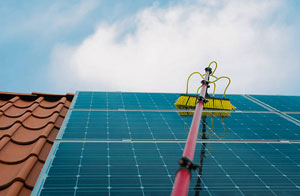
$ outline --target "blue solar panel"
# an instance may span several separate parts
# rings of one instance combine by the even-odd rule
[[[228,118],[223,118],[217,117],[213,118],[213,121],[211,117],[206,117],[206,123],[212,127],[213,127],[214,133],[209,134],[211,139],[227,139],[250,140],[280,140],[284,139],[289,140],[300,140],[300,127],[296,124],[283,118],[279,115],[275,113],[232,113]]]
[[[250,95],[253,97],[263,102],[280,111],[287,112],[300,112],[300,96],[288,96],[262,95]]]
[[[132,109],[153,110],[166,110],[175,109],[174,103],[180,95],[179,94],[157,93],[136,93],[114,92],[79,92],[77,100],[75,104],[74,108],[79,109],[85,109],[89,108],[96,109],[128,109],[128,110]]]
[[[296,119],[300,121],[300,113],[298,114],[290,114],[290,113],[287,115],[291,116]]]
[[[181,116],[176,112],[168,112],[130,111],[73,111],[64,132],[63,139],[115,139],[156,140],[167,139],[178,140],[187,138],[187,130],[185,128],[185,117]],[[236,140],[251,139],[260,140],[273,139],[278,140],[282,139],[295,140],[300,140],[299,126],[281,117],[277,114],[271,113],[232,113],[228,118],[214,117],[206,117],[205,122],[208,126],[206,135],[211,139],[238,139]],[[192,117],[186,117],[187,129],[189,129]]]
[[[60,194],[69,195],[169,195],[171,191],[177,167],[177,160],[181,155],[184,147],[184,143],[94,143],[84,143],[80,142],[76,143],[69,142],[67,143],[60,143],[42,190],[40,195],[58,195]],[[201,172],[194,172],[191,180],[189,194],[192,195],[198,194],[203,195],[269,195],[294,195],[300,191],[300,157],[299,152],[300,148],[300,144],[272,144],[232,143],[222,144],[198,143],[196,151],[195,162],[200,163],[200,158],[201,152],[203,164],[200,164]]]
[[[115,109],[138,110],[172,110],[176,109],[174,104],[181,94],[163,93],[137,93],[115,92],[79,92],[74,108],[77,109]],[[267,109],[240,95],[226,95],[226,98],[230,99],[232,104],[237,107],[237,110],[252,111],[266,111]],[[220,97],[220,95],[216,95],[216,97]]]
[[[237,110],[246,111],[267,111],[267,109],[248,99],[244,96],[240,95],[226,95],[225,98],[230,99],[230,101],[236,108],[237,106]],[[215,96],[218,97],[222,97],[219,95]]]

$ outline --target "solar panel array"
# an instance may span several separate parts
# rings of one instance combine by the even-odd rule
[[[186,134],[184,123],[185,119],[183,116],[179,116],[177,112],[163,112],[159,111],[155,112],[143,111],[73,111],[71,115],[62,137],[64,139],[103,139],[107,140],[122,139],[135,139],[158,140],[166,139],[175,140],[181,140],[186,139],[187,133]],[[219,139],[217,135],[223,135],[225,131],[223,126],[222,121],[226,124],[227,134],[225,139],[236,139],[240,140],[247,139],[284,139],[291,140],[295,139],[300,140],[299,126],[288,120],[281,117],[277,114],[273,113],[233,113],[227,118],[222,119],[217,117],[211,118],[209,116],[206,120],[207,126],[213,126],[216,134],[210,138]],[[192,117],[186,117],[187,129],[189,129]]]
[[[276,109],[280,111],[287,112],[299,112],[300,110],[300,101],[299,96],[285,96],[259,95],[251,95],[255,98]]]
[[[178,165],[177,161],[182,155],[192,117],[181,116],[173,105],[180,94],[154,93],[93,92],[77,92],[67,116],[55,142],[32,194],[39,195],[170,195]],[[201,119],[205,129],[201,128],[194,160],[202,169],[193,173],[190,185],[189,195],[298,195],[300,191],[300,121],[300,107],[287,108],[291,103],[279,106],[272,96],[228,95],[232,103],[238,108],[227,117],[209,116]],[[300,101],[300,97],[294,96],[283,96],[288,100],[295,100],[295,104]]]
[[[172,93],[137,93],[115,92],[79,92],[78,97],[74,106],[74,109],[106,109],[111,110],[115,109],[138,110],[172,110],[176,109],[174,105],[180,94]],[[246,97],[241,95],[226,95],[226,98],[229,98],[239,110],[250,111],[268,111],[265,108],[253,102]]]

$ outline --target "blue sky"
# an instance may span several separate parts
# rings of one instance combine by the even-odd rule
[[[218,60],[220,68],[218,74],[232,76],[232,87],[228,90],[231,93],[276,94],[300,94],[300,54],[300,2],[296,0],[280,1],[233,1],[194,1],[190,0],[184,1],[115,0],[111,1],[78,0],[66,1],[12,1],[0,1],[0,62],[1,72],[0,83],[1,91],[22,92],[30,92],[35,91],[53,93],[75,92],[77,90],[122,91],[184,92],[185,81],[189,73],[193,71],[200,71],[212,60]],[[196,78],[191,82],[195,89],[200,79]],[[223,89],[221,84],[219,92]]]

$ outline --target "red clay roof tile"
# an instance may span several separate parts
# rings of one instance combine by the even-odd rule
[[[49,153],[53,143],[70,105],[74,94],[56,95],[37,93],[27,94],[0,92],[0,177],[0,195],[30,195],[30,194]]]
[[[53,123],[54,124],[56,120],[59,116],[59,114],[55,113],[49,117],[45,118],[38,118],[32,115],[30,116],[23,122],[22,123],[23,126],[29,129],[36,130],[41,129],[48,125],[49,123]]]
[[[28,157],[33,155],[38,157],[40,161],[45,161],[45,157],[44,154],[40,156],[40,152],[44,149],[43,148],[47,146],[47,150],[48,149],[48,145],[46,145],[46,139],[45,138],[41,138],[37,141],[31,144],[23,145],[17,144],[11,141],[9,137],[6,137],[2,139],[0,143],[0,147],[3,146],[0,149],[0,162],[9,164],[18,163],[23,161],[28,158]],[[4,145],[2,145],[1,144],[3,140]]]
[[[32,191],[32,190],[24,186],[23,186],[21,190],[18,195],[23,196],[30,196],[30,195]]]
[[[4,195],[9,195],[7,196],[14,195],[22,195],[24,194],[19,194],[24,186],[24,183],[19,181],[17,181],[15,182],[8,187],[4,189],[1,190],[0,188],[0,194],[1,196]],[[28,195],[30,195],[29,193]]]
[[[61,103],[57,105],[54,110],[51,110],[41,107],[36,108],[33,112],[33,116],[37,117],[44,118],[51,116],[54,112],[60,113],[64,107],[64,105],[65,104]],[[65,117],[65,114],[64,115]]]
[[[59,129],[54,127],[48,136],[47,139],[49,143],[53,143],[55,139],[57,134],[58,134],[59,130]]]
[[[26,179],[28,175],[38,159],[34,156],[30,156],[29,158],[22,162],[18,164],[10,164],[0,163],[1,175],[2,176],[0,179],[0,189],[8,187],[11,184],[15,181],[21,181],[25,182]]]
[[[53,102],[51,102],[43,100],[40,104],[41,107],[48,108],[53,108],[57,106],[57,105],[61,103],[65,103],[66,102],[66,98],[64,97],[63,96],[60,100]]]
[[[30,101],[26,101],[19,99],[17,101],[13,102],[13,105],[18,108],[27,108],[34,104],[34,102]]]
[[[26,144],[34,142],[40,138],[43,137],[47,139],[48,141],[53,142],[55,138],[48,138],[51,132],[54,128],[54,124],[50,123],[52,124],[49,124],[45,127],[41,129],[37,130],[33,130],[20,126],[16,132],[12,135],[11,136],[12,141],[19,144]]]
[[[3,100],[0,100],[0,107],[1,107],[6,104],[7,104],[7,101]]]
[[[45,163],[43,163],[39,161],[37,161],[34,166],[32,170],[34,172],[30,172],[29,175],[28,175],[26,180],[25,183],[27,187],[33,188],[38,177],[39,177],[40,171],[41,171],[44,164]]]

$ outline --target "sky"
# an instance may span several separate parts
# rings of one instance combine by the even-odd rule
[[[218,77],[225,75],[231,78],[231,84],[227,93],[236,94],[269,94],[300,95],[300,1],[296,0],[191,0],[165,0],[161,1],[141,0],[76,0],[62,1],[58,0],[46,1],[31,0],[25,1],[10,0],[0,2],[0,91],[18,92],[73,93],[78,90],[87,91],[119,91],[142,92],[185,92],[187,76],[195,71],[204,73],[204,68],[212,61],[218,61],[218,68],[215,74]],[[198,75],[191,78],[190,92],[194,93],[198,87],[201,80]],[[225,79],[217,82],[217,92],[222,93],[227,82]]]

